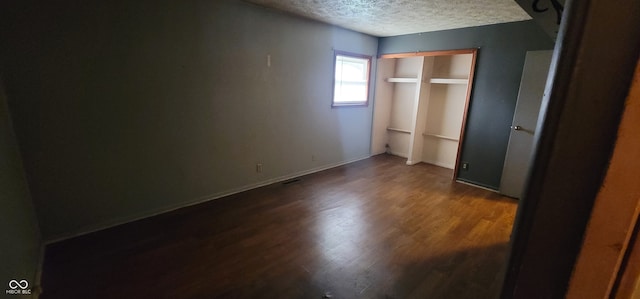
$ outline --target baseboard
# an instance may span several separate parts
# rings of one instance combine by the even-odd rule
[[[389,154],[400,157],[404,158],[408,158],[408,155],[405,153],[401,153],[392,151],[388,151],[388,155]]]
[[[423,160],[415,161],[409,160],[405,163],[408,165],[414,165],[420,163],[425,163],[453,170],[454,169],[454,165],[453,165],[442,163],[435,161],[421,161]]]
[[[436,161],[424,161],[422,162],[430,164],[445,168],[454,170],[455,165],[451,164],[443,163]]]
[[[373,156],[383,154],[387,152],[386,149],[387,148],[384,148],[380,150],[375,150],[374,152],[372,149],[371,156]]]
[[[152,210],[147,212],[129,216],[98,224],[82,228],[75,232],[66,234],[61,234],[44,241],[44,246],[54,243],[73,238],[132,222],[166,213],[183,208],[199,204],[231,195],[257,188],[288,180],[302,176],[326,170],[366,159],[372,156],[368,155],[357,158],[341,162],[326,165],[266,180],[213,194],[201,197],[188,201]]]
[[[456,182],[464,184],[478,188],[486,190],[497,193],[499,193],[499,190],[488,187],[472,182],[463,180],[458,178],[457,180],[456,178]]]

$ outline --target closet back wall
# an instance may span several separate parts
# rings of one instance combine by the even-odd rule
[[[526,51],[553,49],[553,42],[534,21],[517,22],[461,29],[406,35],[402,36],[381,38],[379,44],[379,54],[447,50],[456,49],[479,48],[469,111],[468,112],[464,141],[460,160],[469,163],[469,171],[460,171],[459,179],[498,190],[509,136],[510,126],[514,111]]]
[[[0,53],[7,70],[5,80],[8,100],[44,239],[50,240],[82,233],[157,213],[282,178],[367,157],[369,153],[372,107],[331,109],[334,49],[376,56],[378,38],[287,15],[238,1],[81,1],[70,0],[53,2],[7,1],[2,8],[3,36],[9,37]],[[256,163],[263,163],[263,172],[256,173]]]

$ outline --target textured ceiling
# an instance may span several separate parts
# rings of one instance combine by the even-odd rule
[[[478,26],[527,20],[532,18],[513,0],[245,0],[260,5],[270,7],[353,30],[377,36],[391,36],[415,33]]]

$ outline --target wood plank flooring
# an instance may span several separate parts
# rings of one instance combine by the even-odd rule
[[[501,287],[502,272],[506,259],[508,241],[517,205],[516,201],[491,192],[451,181],[451,171],[426,164],[406,166],[403,159],[386,154],[304,177],[295,183],[272,185],[57,243],[47,246],[42,280],[43,292],[41,298],[364,298],[496,298]]]

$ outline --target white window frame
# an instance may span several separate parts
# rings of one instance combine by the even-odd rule
[[[357,107],[359,106],[364,107],[368,106],[369,98],[369,93],[371,77],[371,69],[372,57],[367,55],[353,53],[335,50],[334,52],[333,69],[332,102],[332,107]],[[339,60],[339,56],[356,61],[366,62],[366,79],[364,83],[366,87],[365,96],[364,100],[344,101],[336,102],[336,95],[337,85],[340,84],[340,87],[344,82],[351,83],[355,83],[353,82],[348,82],[344,80],[338,80],[336,75],[337,65]],[[363,82],[354,82],[356,83],[361,83]]]

